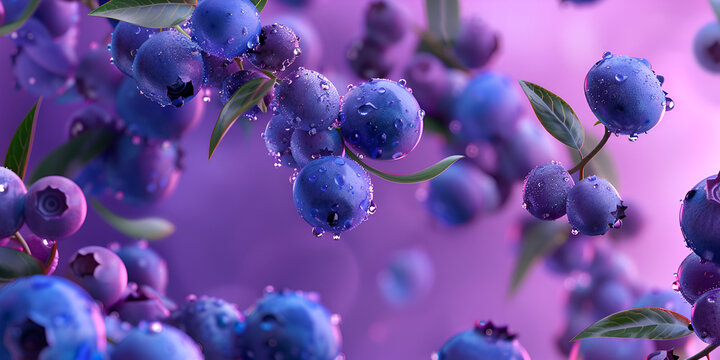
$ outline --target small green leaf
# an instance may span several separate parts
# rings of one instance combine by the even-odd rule
[[[460,13],[459,0],[426,0],[426,9],[428,25],[429,30],[436,38],[441,39],[446,43],[452,42],[457,36],[460,30]]]
[[[43,264],[33,257],[26,254],[26,253],[7,247],[0,247],[0,283],[6,283],[21,277],[36,275],[46,273]]]
[[[512,278],[511,285],[508,292],[512,296],[517,290],[535,262],[563,245],[568,240],[571,230],[569,226],[558,222],[544,221],[539,221],[530,224],[523,232],[520,242],[520,254],[515,265]]]
[[[680,338],[694,333],[689,328],[691,321],[679,314],[670,310],[654,307],[641,307],[618,312],[608,316],[596,322],[577,335],[573,340],[604,337],[649,339],[656,340],[668,340]]]
[[[90,13],[91,16],[105,17],[134,24],[140,26],[151,28],[168,28],[185,22],[192,14],[197,4],[197,0],[111,0]]]
[[[140,240],[157,240],[165,238],[174,233],[175,227],[173,223],[163,218],[153,217],[138,219],[127,219],[119,216],[113,213],[99,202],[93,199],[91,203],[94,208],[103,219],[117,230],[122,233],[132,238]]]
[[[35,132],[38,113],[37,109],[43,99],[39,99],[25,117],[14,134],[5,157],[4,166],[17,174],[22,180],[26,172],[27,164],[32,147]]]
[[[595,126],[602,124],[601,123],[601,121],[597,120],[599,121],[597,121],[592,125]]]
[[[355,161],[369,172],[379,177],[392,182],[401,183],[416,183],[429,180],[439,175],[457,161],[465,157],[464,156],[458,155],[450,156],[423,170],[407,175],[397,175],[385,173],[370,166],[365,163],[346,146],[346,153],[349,158]]]
[[[711,6],[719,22],[720,22],[720,0],[709,0]]]
[[[619,188],[620,182],[618,172],[613,159],[609,152],[605,149],[594,156],[585,167],[585,172],[586,176],[595,175],[602,177]],[[586,138],[585,143],[587,148],[592,149],[599,143],[599,139],[590,133],[586,133]],[[579,152],[573,149],[569,149],[569,152],[575,164],[577,164],[580,160]]]
[[[252,0],[253,3],[256,7],[258,12],[262,12],[267,3],[267,0]]]
[[[86,132],[58,147],[46,156],[35,169],[31,176],[30,183],[33,183],[39,179],[46,176],[57,175],[72,178],[76,173],[82,169],[92,160],[107,150],[114,142],[118,135],[110,131],[103,129],[95,129]]]
[[[573,110],[563,99],[538,85],[524,81],[519,81],[522,88],[529,100],[535,113],[543,126],[551,135],[566,145],[577,150],[582,148],[584,140],[584,130],[577,116]]]
[[[222,109],[214,128],[211,136],[209,150],[209,158],[211,158],[219,143],[226,134],[230,128],[241,115],[257,105],[264,111],[268,110],[264,100],[265,95],[272,89],[275,83],[275,79],[261,78],[257,78],[246,83],[238,89]]]
[[[9,34],[15,31],[21,27],[30,17],[34,13],[38,6],[41,0],[30,0],[21,15],[18,19],[12,22],[0,26],[0,36],[4,36]]]

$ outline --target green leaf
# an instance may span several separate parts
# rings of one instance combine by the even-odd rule
[[[15,31],[21,27],[30,17],[34,13],[38,6],[41,0],[30,0],[21,15],[18,19],[12,22],[0,26],[0,36],[4,36],[9,34]]]
[[[694,333],[689,328],[691,321],[679,314],[670,310],[654,307],[642,307],[622,311],[608,316],[596,322],[577,335],[573,340],[602,337],[631,338],[659,340],[668,340],[680,338]]]
[[[38,113],[37,109],[43,99],[39,99],[25,117],[16,131],[11,141],[5,157],[4,166],[17,174],[22,180],[26,172],[27,164],[32,147],[35,132]]]
[[[426,10],[428,26],[428,30],[434,35],[438,38],[444,39],[443,29],[442,22],[443,24],[442,13],[443,15],[442,6],[442,0],[426,0]]]
[[[444,10],[444,25],[446,37],[447,41],[454,41],[460,33],[460,9],[459,0],[444,0],[445,5]]]
[[[26,253],[7,247],[0,247],[0,283],[6,283],[21,277],[36,275],[45,273],[43,264],[33,257],[26,254]]]
[[[566,145],[579,151],[582,148],[584,139],[584,130],[577,116],[573,110],[563,99],[538,85],[524,81],[519,81],[522,88],[529,100],[538,118],[545,129],[554,137]]]
[[[571,230],[569,226],[558,222],[546,221],[538,221],[530,224],[527,228],[523,229],[522,236],[520,242],[520,254],[515,265],[510,287],[508,292],[512,296],[517,290],[535,262],[560,247],[568,240]]]
[[[265,95],[272,89],[275,83],[275,79],[261,78],[257,78],[246,83],[238,89],[222,109],[214,128],[211,136],[209,150],[209,158],[211,158],[217,147],[230,128],[241,115],[257,105],[264,111],[268,110],[264,100]]]
[[[396,175],[383,172],[372,167],[365,163],[346,146],[345,150],[348,157],[359,164],[369,172],[388,181],[399,183],[416,183],[429,180],[439,175],[457,161],[465,157],[464,156],[458,155],[450,156],[423,170],[407,175]]]
[[[93,199],[91,203],[94,208],[103,219],[117,230],[122,233],[130,237],[140,240],[157,240],[165,238],[174,233],[175,227],[173,223],[163,218],[153,217],[137,219],[127,219],[119,216],[113,213],[99,202]]]
[[[720,0],[709,0],[711,6],[718,20],[719,22],[720,20]]]
[[[75,174],[82,169],[92,160],[107,150],[114,142],[118,135],[109,130],[101,129],[95,129],[86,132],[75,138],[70,140],[57,148],[47,155],[34,170],[31,177],[30,184],[43,177],[54,175],[64,176],[70,178],[74,177]]]
[[[452,132],[442,123],[436,118],[426,115],[423,120],[423,130],[428,132],[438,134],[449,140],[453,138]]]
[[[262,12],[267,3],[267,0],[252,0],[253,3],[256,7],[258,12]]]
[[[585,167],[585,172],[586,176],[592,175],[596,175],[601,177],[618,187],[620,184],[617,168],[612,157],[608,151],[604,150],[596,154]],[[586,138],[585,143],[587,148],[592,149],[599,143],[599,139],[590,133],[586,133]],[[576,164],[580,161],[580,157],[578,151],[569,148],[569,152],[574,163]]]
[[[91,16],[105,17],[122,21],[149,28],[168,28],[185,22],[192,14],[197,4],[197,0],[112,0],[107,3],[99,7],[90,13]]]
[[[436,38],[441,39],[446,43],[453,41],[459,33],[460,29],[460,15],[459,0],[426,0],[426,11],[428,19],[428,29]]]

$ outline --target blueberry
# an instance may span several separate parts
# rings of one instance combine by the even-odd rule
[[[110,63],[110,55],[106,49],[102,48],[97,48],[87,53],[82,59],[75,74],[76,84],[78,91],[89,101],[98,101],[111,106],[114,104],[116,95],[118,88],[125,77],[122,74],[117,68]]]
[[[642,295],[632,306],[633,308],[642,307],[657,307],[667,309],[675,312],[689,319],[691,316],[691,305],[685,301],[683,299],[677,292],[670,290],[651,290]],[[684,348],[690,339],[687,337],[670,340],[655,340],[656,348],[661,349],[680,348]]]
[[[510,137],[494,143],[497,154],[498,169],[496,170],[497,176],[509,181],[522,181],[532,169],[539,165],[549,163],[558,156],[553,138],[536,122],[525,119],[518,122],[511,131]]]
[[[4,8],[5,19],[5,23],[10,23],[15,21],[19,19],[27,6],[29,5],[30,1],[28,0],[0,0]]]
[[[610,279],[600,282],[594,286],[591,294],[591,298],[594,304],[594,313],[598,319],[602,318],[617,312],[625,310],[630,308],[635,300],[632,288],[627,285],[624,281],[617,279]]]
[[[365,14],[365,25],[366,37],[376,44],[385,46],[397,43],[403,38],[410,28],[410,23],[400,7],[396,2],[381,0],[370,3]]]
[[[138,87],[143,94],[163,106],[171,105],[179,107],[195,96],[200,89],[204,81],[204,67],[201,53],[197,45],[189,39],[175,31],[165,31],[154,35],[144,42],[137,52],[133,64],[133,74],[138,83]],[[205,0],[202,4],[208,3],[215,0]]]
[[[610,131],[617,134],[629,135],[634,140],[638,134],[646,132],[653,128],[665,114],[666,108],[671,109],[673,105],[672,101],[668,99],[662,89],[663,78],[655,74],[647,60],[628,56],[613,55],[608,53],[590,69],[585,80],[585,93],[587,101],[596,117]]]
[[[138,325],[142,322],[157,321],[166,321],[170,316],[170,311],[159,294],[152,289],[146,286],[139,286],[134,283],[129,283],[122,299],[114,304],[109,310],[111,312],[116,312],[122,320],[134,325]]]
[[[128,275],[128,281],[138,284],[140,286],[149,286],[164,296],[166,292],[168,280],[168,269],[166,261],[156,252],[148,247],[147,241],[121,247],[116,247],[115,252],[122,260],[126,267]]]
[[[437,116],[437,120],[441,121],[445,126],[449,126],[455,118],[455,104],[458,100],[469,82],[469,77],[468,73],[455,69],[447,69],[447,79],[449,86],[447,91],[441,98],[437,112],[432,116]],[[409,86],[414,89],[417,85],[413,86],[411,83]],[[421,100],[421,105],[425,108],[426,106]],[[419,94],[415,96],[419,99]],[[443,87],[440,83],[438,86]]]
[[[567,213],[570,224],[574,230],[586,235],[603,235],[611,228],[615,226],[618,221],[624,218],[626,206],[624,206],[616,189],[606,180],[593,175],[578,182],[569,192],[567,198]]]
[[[381,78],[387,77],[391,72],[395,63],[395,59],[391,55],[388,49],[373,42],[367,39],[362,39],[353,42],[347,52],[346,57],[351,68],[357,76],[362,79]]]
[[[79,3],[63,0],[42,0],[33,15],[33,17],[41,21],[50,32],[53,38],[57,38],[65,34],[79,22]]]
[[[546,220],[554,220],[566,215],[566,206],[568,195],[574,185],[574,181],[566,169],[558,163],[554,163],[539,166],[532,170],[527,176],[523,185],[523,207],[534,216],[539,219]]]
[[[264,26],[261,31],[258,45],[254,48],[248,51],[247,58],[256,68],[272,71],[283,71],[294,62],[297,57],[301,54],[301,49],[299,43],[300,38],[296,35],[290,27],[276,23]]]
[[[112,251],[106,248],[97,246],[88,246],[80,249],[71,257],[69,266],[72,273],[82,287],[94,298],[102,303],[106,306],[110,306],[116,303],[121,297],[127,288],[128,278],[126,267],[120,258]]]
[[[720,262],[720,242],[717,241],[720,237],[720,225],[715,221],[716,214],[720,214],[720,186],[718,186],[720,176],[710,176],[700,182],[692,189],[687,193],[682,203],[680,213],[680,226],[687,245],[698,255],[702,258],[709,261]]]
[[[39,180],[30,187],[26,198],[24,211],[26,224],[33,233],[41,237],[54,240],[65,238],[75,234],[84,223],[87,212],[87,201],[82,191],[72,180],[59,176],[49,176]]]
[[[68,128],[69,139],[73,139],[91,130],[104,128],[109,129],[117,129],[117,122],[109,112],[100,106],[94,105],[90,105],[80,109],[71,115]]]
[[[579,352],[583,360],[606,360],[610,359],[617,360],[631,360],[642,359],[654,350],[650,340],[638,339],[603,338],[582,339]]]
[[[147,322],[142,324],[130,332],[121,342],[116,345],[110,357],[113,360],[202,360],[203,357],[197,345],[190,337],[181,331],[171,326],[157,322]]]
[[[108,342],[108,354],[112,353],[114,349],[114,344],[116,344],[123,340],[133,329],[132,325],[126,322],[122,321],[116,313],[105,316],[105,324]]]
[[[0,359],[46,359],[69,360],[102,358],[106,347],[105,329],[101,312],[98,306],[81,288],[67,280],[59,277],[38,275],[17,279],[0,290],[0,336],[4,339],[0,351]]]
[[[720,301],[720,289],[714,289],[706,292],[697,299],[692,308],[692,326],[697,336],[704,342],[710,344],[720,344]]]
[[[133,63],[139,49],[156,31],[153,29],[142,27],[126,22],[119,22],[112,33],[112,39],[110,44],[111,54],[115,66],[123,73],[128,76],[133,77]]]
[[[630,258],[624,254],[618,252],[608,246],[599,246],[596,242],[595,249],[588,273],[597,281],[602,281],[610,279],[622,280],[626,283],[632,283],[634,278],[637,274],[634,264]]]
[[[298,167],[301,168],[305,166],[315,159],[325,156],[336,156],[341,157],[345,155],[344,147],[344,143],[340,132],[335,129],[330,130],[322,130],[315,133],[299,130],[293,132],[290,143],[290,152]]]
[[[672,349],[668,350],[658,350],[648,355],[646,359],[644,360],[680,360],[679,356],[675,355]]]
[[[469,68],[479,68],[485,66],[498,49],[499,43],[499,38],[498,34],[479,18],[471,18],[471,19],[463,21],[458,36],[453,45],[455,53],[460,61]]]
[[[243,325],[244,318],[235,306],[221,299],[203,296],[199,298],[191,295],[185,304],[172,315],[174,323],[178,323],[178,328],[184,331],[200,345],[206,360],[232,360],[238,357],[237,350],[234,345],[235,328]]]
[[[295,130],[290,123],[290,121],[281,116],[273,116],[268,123],[262,136],[265,142],[266,147],[270,155],[276,159],[276,166],[284,166],[292,168],[297,168],[298,166],[294,158],[291,153],[291,142],[292,136]]]
[[[524,360],[530,360],[530,356],[520,343],[516,339],[515,335],[508,333],[507,327],[495,327],[492,322],[478,322],[474,329],[462,332],[456,335],[445,343],[438,353],[437,360],[460,360],[483,359]]]
[[[414,96],[427,114],[436,117],[443,116],[444,109],[443,102],[451,88],[450,77],[447,70],[442,62],[436,56],[426,53],[417,53],[411,60],[405,72],[408,87],[412,88]]]
[[[220,98],[223,105],[226,104],[239,88],[246,83],[252,80],[260,78],[269,79],[266,75],[259,71],[241,70],[230,75],[223,80],[220,89]],[[255,106],[245,113],[246,116],[254,120],[261,111],[258,106]],[[273,87],[265,96],[263,99],[266,104],[271,104],[275,97],[275,88]]]
[[[317,296],[298,292],[285,291],[277,293],[269,293],[259,301],[247,317],[245,324],[238,335],[238,344],[241,350],[241,358],[273,359],[298,360],[304,359],[323,360],[333,360],[340,355],[341,340],[337,321],[328,311],[325,307],[316,300]]]
[[[327,128],[337,119],[340,107],[340,97],[336,88],[324,75],[312,70],[301,69],[288,75],[286,80],[282,81],[276,88],[276,97],[273,107],[277,107],[276,115],[280,115],[290,120],[293,127],[301,130],[322,129]]]
[[[294,14],[290,14],[275,19],[275,22],[282,24],[291,28],[296,35],[301,38],[301,50],[302,52],[288,68],[290,72],[294,71],[301,67],[312,69],[319,68],[323,55],[323,45],[316,27],[304,17]]]
[[[141,94],[138,89],[136,80],[127,77],[120,85],[115,102],[118,115],[123,119],[128,129],[131,133],[152,139],[178,139],[198,124],[201,120],[206,107],[204,102],[199,99],[194,98],[179,108],[159,105]]]
[[[424,114],[417,101],[404,85],[393,81],[381,79],[372,79],[367,82],[353,88],[343,98],[341,121],[341,127],[343,135],[349,145],[358,152],[373,159],[390,160],[401,159],[410,153],[419,142],[422,135]]]
[[[261,27],[259,14],[253,3],[248,0],[227,1],[223,0],[204,0],[197,5],[190,20],[192,39],[205,51],[210,54],[228,59],[239,57],[258,44]]]
[[[293,188],[293,196],[296,207],[301,216],[313,227],[316,234],[320,234],[325,231],[338,235],[342,232],[352,229],[367,219],[369,213],[374,210],[372,184],[366,171],[357,163],[349,159],[333,156],[326,156],[312,161],[300,171]]]
[[[44,70],[57,76],[67,79],[74,70],[77,65],[77,55],[74,48],[76,41],[72,36],[67,36],[57,39],[53,39],[48,29],[38,19],[30,18],[21,28],[17,30],[17,36],[13,39],[23,53],[27,54],[31,60]]]
[[[57,242],[51,240],[43,239],[34,234],[28,234],[24,237],[32,254],[32,256],[42,263],[47,265],[45,274],[50,275],[54,273],[58,265],[60,256],[56,249],[55,256],[49,264],[48,263],[52,254],[53,245]]]
[[[545,259],[545,264],[548,269],[554,273],[561,275],[568,275],[575,271],[585,271],[590,267],[592,249],[591,248],[591,242],[586,237],[572,237],[551,253]]]
[[[216,89],[222,91],[223,81],[229,76],[241,70],[237,62],[233,60],[229,60],[202,52],[203,62],[205,69],[206,79],[205,84],[206,88]]]
[[[698,297],[710,290],[720,288],[720,265],[716,263],[705,260],[700,257],[695,253],[690,253],[683,261],[677,271],[677,281],[675,285],[686,301],[691,304],[694,304]]]
[[[419,194],[426,207],[435,218],[448,225],[460,225],[468,223],[479,216],[497,208],[500,202],[497,185],[493,179],[471,163],[465,161],[461,161],[454,164],[444,172],[421,186]]]
[[[458,133],[460,138],[470,141],[477,141],[508,138],[513,134],[515,125],[519,120],[523,108],[523,104],[513,82],[508,78],[495,72],[483,72],[472,78],[458,98],[454,108],[460,129]]]
[[[712,21],[701,28],[697,35],[695,37],[693,46],[695,57],[699,63],[705,70],[716,73],[720,71],[720,24],[716,21]]]
[[[60,94],[69,84],[69,79],[68,75],[59,75],[48,70],[31,58],[27,50],[21,50],[19,54],[14,58],[14,70],[17,83],[25,90],[32,94],[39,96],[51,97]]]
[[[27,192],[26,188],[22,180],[11,170],[4,167],[0,167],[0,203],[0,238],[5,238],[10,236],[19,231],[25,221],[24,216],[25,199]]]
[[[418,249],[408,249],[397,252],[393,257],[389,265],[377,275],[378,284],[381,294],[386,301],[392,305],[402,307],[418,300],[423,296],[427,295],[432,287],[434,279],[434,267],[432,261],[426,252]]]

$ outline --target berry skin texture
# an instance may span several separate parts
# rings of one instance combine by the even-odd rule
[[[515,335],[508,334],[507,328],[501,327],[495,327],[492,322],[478,322],[474,329],[462,332],[456,335],[445,343],[442,348],[438,351],[438,360],[482,360],[489,359],[516,360],[530,360],[530,356],[520,343],[515,339]]]
[[[87,214],[87,201],[82,191],[72,180],[59,176],[50,176],[41,179],[34,183],[29,190],[26,198],[24,211],[26,224],[33,233],[41,237],[54,240],[65,238],[73,235],[80,229],[84,222]]]
[[[677,271],[677,286],[681,294],[688,303],[692,304],[704,293],[710,290],[720,288],[720,265],[703,259],[695,253],[690,253],[683,261]]]
[[[361,39],[352,43],[346,54],[347,59],[351,68],[357,76],[362,79],[383,78],[387,77],[393,69],[394,60],[387,48],[377,44],[367,39]]]
[[[277,85],[276,98],[271,107],[277,107],[276,114],[290,120],[290,124],[296,129],[307,130],[315,129],[319,130],[327,128],[337,119],[340,108],[340,97],[336,88],[324,75],[312,70],[301,69],[288,75],[286,80]]]
[[[714,289],[706,292],[697,299],[692,308],[692,326],[697,336],[704,342],[710,344],[720,344],[720,289]]]
[[[106,336],[103,317],[97,304],[77,285],[63,278],[51,276],[36,275],[31,277],[24,277],[7,284],[0,292],[0,336],[4,339],[0,348],[0,359],[29,359],[86,360],[102,358],[106,348]]]
[[[182,330],[197,342],[201,347],[206,360],[233,360],[237,358],[237,350],[234,345],[235,329],[242,325],[244,318],[235,306],[221,299],[203,296],[199,298],[191,295],[185,304],[172,315],[173,321]]]
[[[173,105],[178,108],[196,95],[204,82],[204,66],[200,50],[196,44],[176,31],[165,31],[154,35],[144,42],[137,52],[133,64],[133,71],[134,77],[138,82],[138,87],[143,94],[152,100],[163,106]]]
[[[647,132],[655,126],[663,117],[667,108],[671,109],[673,105],[672,100],[667,99],[662,87],[663,78],[656,75],[647,60],[628,56],[613,55],[608,53],[590,69],[585,80],[585,93],[587,101],[596,117],[610,131],[617,134],[629,135],[633,140],[639,134]]]
[[[135,283],[139,286],[149,286],[160,294],[165,296],[168,282],[168,269],[166,261],[156,252],[148,246],[147,242],[140,242],[138,243],[125,246],[114,249],[114,252],[118,255],[125,265],[127,270],[129,282]]]
[[[144,322],[131,332],[121,341],[116,346],[110,357],[113,360],[202,360],[203,357],[197,345],[190,337],[181,331],[171,326],[157,322]]]
[[[26,188],[22,180],[12,170],[0,166],[0,238],[5,238],[10,236],[20,230],[24,222],[24,214],[25,200],[27,192]]]
[[[567,211],[568,219],[572,228],[580,233],[587,235],[603,235],[619,221],[625,217],[625,207],[616,189],[606,180],[593,175],[578,182],[570,191],[567,198]]]
[[[241,70],[230,75],[223,80],[220,89],[220,98],[223,105],[227,103],[230,99],[241,86],[250,81],[259,78],[269,79],[266,75],[259,71]],[[263,99],[266,104],[271,104],[275,97],[275,88],[273,87],[265,96]],[[257,105],[244,114],[254,120],[261,111]]]
[[[365,16],[365,24],[366,38],[374,43],[384,47],[394,44],[400,41],[408,31],[410,27],[407,17],[399,6],[395,2],[391,1],[380,0],[371,3],[367,9]]]
[[[92,297],[101,302],[107,307],[116,303],[121,297],[125,291],[128,283],[128,277],[126,267],[120,258],[113,252],[107,248],[96,246],[90,246],[79,249],[71,258],[69,266],[72,273],[79,283]]]
[[[247,58],[256,68],[272,71],[283,71],[294,62],[297,57],[302,53],[299,43],[300,38],[296,35],[290,27],[276,23],[271,25],[267,25],[262,28],[259,39],[259,43],[255,48],[248,51]]]
[[[556,163],[552,163],[536,167],[529,173],[523,185],[523,207],[535,217],[542,220],[555,220],[565,215],[568,194],[574,185],[574,181],[565,168]]]
[[[124,74],[133,78],[133,63],[139,49],[145,41],[146,41],[157,31],[125,22],[119,22],[112,34],[112,39],[110,45],[111,53],[115,66]]]
[[[251,1],[247,0],[228,1],[224,0],[204,0],[198,4],[190,20],[191,32],[193,41],[199,44],[202,49],[209,54],[227,59],[232,59],[241,56],[258,44],[261,27],[259,13]]]
[[[720,25],[717,21],[713,21],[703,26],[695,37],[693,47],[695,56],[699,64],[707,71],[715,73],[720,73]]]
[[[269,293],[257,303],[255,307],[246,318],[244,331],[238,334],[238,344],[241,350],[241,358],[300,360],[306,359],[321,360],[333,360],[340,355],[341,341],[340,332],[337,322],[324,306],[315,300],[317,296],[313,294],[306,294],[299,292],[284,291],[277,293]]]
[[[455,53],[460,61],[469,68],[480,68],[486,65],[499,48],[499,38],[498,34],[479,18],[472,18],[463,22],[457,39],[453,45]]]
[[[300,130],[293,132],[290,143],[290,152],[298,167],[301,168],[305,166],[315,159],[325,156],[336,156],[341,157],[345,154],[343,138],[338,130],[332,129],[333,130],[320,131],[313,135],[308,132]]]
[[[221,90],[222,84],[225,79],[226,78],[236,72],[240,71],[240,67],[238,66],[237,62],[233,60],[229,60],[202,52],[206,75],[205,88]]]
[[[293,191],[294,202],[299,213],[313,228],[314,233],[320,234],[324,231],[337,235],[345,231],[350,230],[366,220],[369,214],[373,209],[373,188],[369,175],[360,165],[349,159],[333,156],[327,156],[312,161],[300,171],[294,184]]]
[[[372,79],[367,82],[355,87],[344,96],[341,117],[341,127],[343,135],[349,145],[358,152],[373,159],[386,160],[395,160],[403,158],[411,152],[418,144],[422,135],[423,127],[424,112],[410,91],[402,84],[393,81],[381,79]]]
[[[607,360],[611,359],[618,360],[629,360],[642,359],[654,350],[651,340],[641,339],[600,338],[591,338],[589,339],[582,339],[579,352],[583,360]]]
[[[692,189],[687,193],[682,203],[680,213],[680,226],[687,246],[691,248],[697,255],[706,260],[720,263],[720,225],[716,220],[717,215],[720,214],[720,188],[718,184],[720,176],[711,176],[700,182]]]
[[[288,120],[280,116],[273,116],[268,123],[262,136],[265,142],[266,147],[270,155],[276,159],[276,166],[285,166],[291,168],[297,168],[298,166],[291,152],[291,140],[295,130]]]

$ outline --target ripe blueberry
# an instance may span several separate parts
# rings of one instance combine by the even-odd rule
[[[40,20],[49,31],[53,38],[57,38],[64,35],[79,22],[79,3],[62,0],[42,0],[32,16],[36,19]],[[18,0],[9,0],[12,2]]]
[[[27,192],[26,188],[22,180],[11,170],[4,167],[0,167],[0,238],[5,238],[10,236],[20,230],[24,222],[24,214],[25,200]]]
[[[569,192],[567,198],[567,213],[570,224],[575,231],[587,235],[603,235],[625,217],[626,206],[624,206],[616,189],[606,180],[593,175],[578,182]]]
[[[43,96],[52,97],[62,92],[69,84],[69,78],[67,74],[63,75],[55,73],[47,69],[32,58],[27,48],[20,50],[19,54],[15,57],[13,62],[16,80],[21,87],[30,93],[39,96]]]
[[[340,97],[336,88],[324,75],[312,70],[301,69],[288,75],[286,79],[277,86],[276,93],[276,98],[273,103],[277,110],[276,114],[289,119],[292,126],[297,129],[308,130],[315,129],[319,130],[327,128],[337,119],[340,107]]]
[[[54,240],[65,238],[75,234],[84,223],[87,212],[87,206],[86,199],[82,191],[72,180],[59,176],[49,176],[39,180],[30,187],[26,198],[24,211],[26,224],[33,233],[41,237]]]
[[[704,342],[710,344],[720,344],[720,289],[714,289],[706,292],[697,299],[692,308],[692,326],[697,336]]]
[[[97,102],[113,106],[118,88],[125,77],[117,68],[110,63],[108,51],[103,48],[97,48],[87,53],[82,59],[79,64],[75,76],[77,89],[88,101]]]
[[[654,350],[651,340],[639,339],[603,338],[582,339],[579,352],[583,360],[606,360],[610,359],[619,360],[630,360],[641,359]]]
[[[203,51],[202,53],[206,76],[205,83],[206,88],[221,90],[223,81],[229,76],[234,73],[240,71],[240,69],[236,61],[232,60],[228,60],[223,58],[211,55]]]
[[[515,126],[510,137],[495,143],[495,150],[497,153],[497,176],[507,181],[522,181],[532,169],[539,165],[548,163],[557,158],[557,154],[554,139],[536,122],[525,119],[518,122]]]
[[[142,322],[157,321],[164,321],[168,319],[170,315],[170,311],[159,294],[149,287],[145,286],[139,286],[134,283],[129,282],[123,298],[114,304],[109,310],[111,312],[116,312],[122,320],[134,325],[137,325]]]
[[[680,213],[680,226],[687,245],[698,255],[702,258],[709,261],[720,262],[720,225],[716,220],[716,215],[720,213],[720,180],[720,176],[710,176],[699,183],[687,193],[682,203]]]
[[[112,34],[112,39],[110,45],[111,53],[115,66],[123,73],[128,76],[133,77],[133,63],[139,49],[152,35],[156,33],[155,29],[151,29],[124,22],[119,22]]]
[[[303,67],[311,69],[318,68],[322,59],[323,53],[323,46],[318,31],[314,25],[303,17],[296,16],[289,14],[275,19],[275,22],[282,24],[291,28],[296,35],[300,38],[302,43],[301,48],[302,54],[298,56],[294,62],[288,67],[287,71],[291,72]]]
[[[539,166],[532,170],[527,176],[523,185],[523,207],[534,216],[539,219],[546,220],[554,220],[566,215],[566,206],[568,194],[574,185],[574,181],[565,168],[559,164],[554,163]]]
[[[431,290],[434,280],[434,269],[432,261],[426,252],[419,249],[406,249],[395,254],[388,267],[378,274],[378,286],[383,297],[390,305],[401,307],[413,302],[424,296]]]
[[[166,261],[156,252],[148,246],[147,242],[141,242],[120,247],[116,245],[112,246],[114,251],[122,260],[126,267],[128,275],[128,281],[135,283],[140,286],[148,286],[163,295],[166,293],[168,281],[168,269]]]
[[[367,9],[365,16],[365,29],[367,39],[378,45],[385,46],[397,43],[403,38],[410,28],[410,24],[402,9],[393,1],[380,0],[372,2]]]
[[[226,104],[239,88],[246,83],[252,80],[260,78],[269,78],[260,71],[241,70],[226,77],[222,82],[219,93],[222,104]],[[252,120],[255,120],[257,116],[261,111],[258,106],[255,106],[245,113],[245,116]],[[266,104],[271,104],[275,97],[275,88],[273,87],[265,96],[263,99]]]
[[[677,280],[674,286],[682,295],[688,303],[694,304],[698,297],[710,290],[720,288],[720,265],[703,259],[695,253],[690,253],[683,261],[677,271]]]
[[[46,275],[51,275],[56,270],[60,257],[57,249],[54,257],[48,265],[48,262],[52,254],[53,245],[57,242],[51,240],[43,239],[34,234],[28,234],[24,237],[33,256],[42,263],[47,264],[46,271]]]
[[[223,0],[204,0],[198,4],[190,20],[192,38],[206,53],[228,59],[239,57],[258,44],[261,27],[259,14],[253,3],[248,0],[227,1]]]
[[[435,56],[427,53],[417,53],[412,59],[405,72],[408,87],[412,88],[414,96],[428,115],[435,116],[442,116],[444,109],[442,102],[450,91],[451,85],[447,69],[443,63]]]
[[[237,350],[234,344],[235,328],[242,326],[244,318],[235,306],[221,299],[203,296],[199,298],[191,295],[183,306],[172,314],[174,324],[178,324],[178,328],[182,330],[197,342],[201,347],[206,360],[232,360],[237,358]]]
[[[460,32],[453,45],[454,51],[460,61],[470,68],[479,68],[485,66],[498,49],[499,43],[499,38],[498,34],[479,18],[472,18],[462,22]]]
[[[69,124],[69,139],[73,139],[83,134],[88,131],[102,128],[116,130],[118,129],[118,125],[116,121],[110,113],[102,107],[95,105],[89,105],[78,110],[71,116]]]
[[[367,39],[361,39],[352,43],[346,54],[347,59],[351,68],[357,76],[363,79],[384,78],[388,76],[393,69],[394,61],[388,49],[373,42]]]
[[[107,248],[96,246],[88,246],[78,250],[71,258],[69,266],[73,275],[80,285],[94,298],[108,307],[116,303],[121,297],[125,291],[128,283],[128,277],[126,267],[120,258],[113,252]]]
[[[111,356],[111,360],[202,360],[203,357],[196,343],[187,335],[181,331],[171,326],[157,322],[144,322],[139,326],[128,334],[122,341],[115,346]]]
[[[292,136],[295,130],[287,119],[281,116],[273,116],[268,123],[262,136],[265,142],[266,147],[270,155],[276,159],[276,166],[285,166],[291,168],[297,168],[298,166],[291,152],[291,142]]]
[[[492,322],[483,322],[476,323],[475,328],[459,333],[445,343],[438,353],[437,360],[459,360],[482,359],[525,360],[530,360],[530,356],[521,344],[516,340],[516,336],[508,332],[506,327],[495,327]]]
[[[254,48],[248,51],[247,58],[256,68],[272,71],[283,71],[294,62],[297,57],[301,55],[301,49],[299,43],[300,38],[296,35],[290,27],[276,23],[271,25],[267,25],[262,28],[259,39],[259,44]]]
[[[720,71],[720,24],[716,21],[712,21],[701,28],[694,40],[694,53],[697,60],[702,67],[708,71],[716,73]]]
[[[299,130],[294,131],[291,137],[290,146],[290,152],[298,167],[301,168],[305,166],[315,159],[325,156],[336,156],[341,157],[345,155],[344,147],[344,143],[340,133],[337,129],[319,131],[315,133]]]
[[[29,0],[1,0],[0,3],[2,3],[4,9],[5,21],[4,23],[9,23],[18,20],[21,16],[23,12],[30,2]]]

